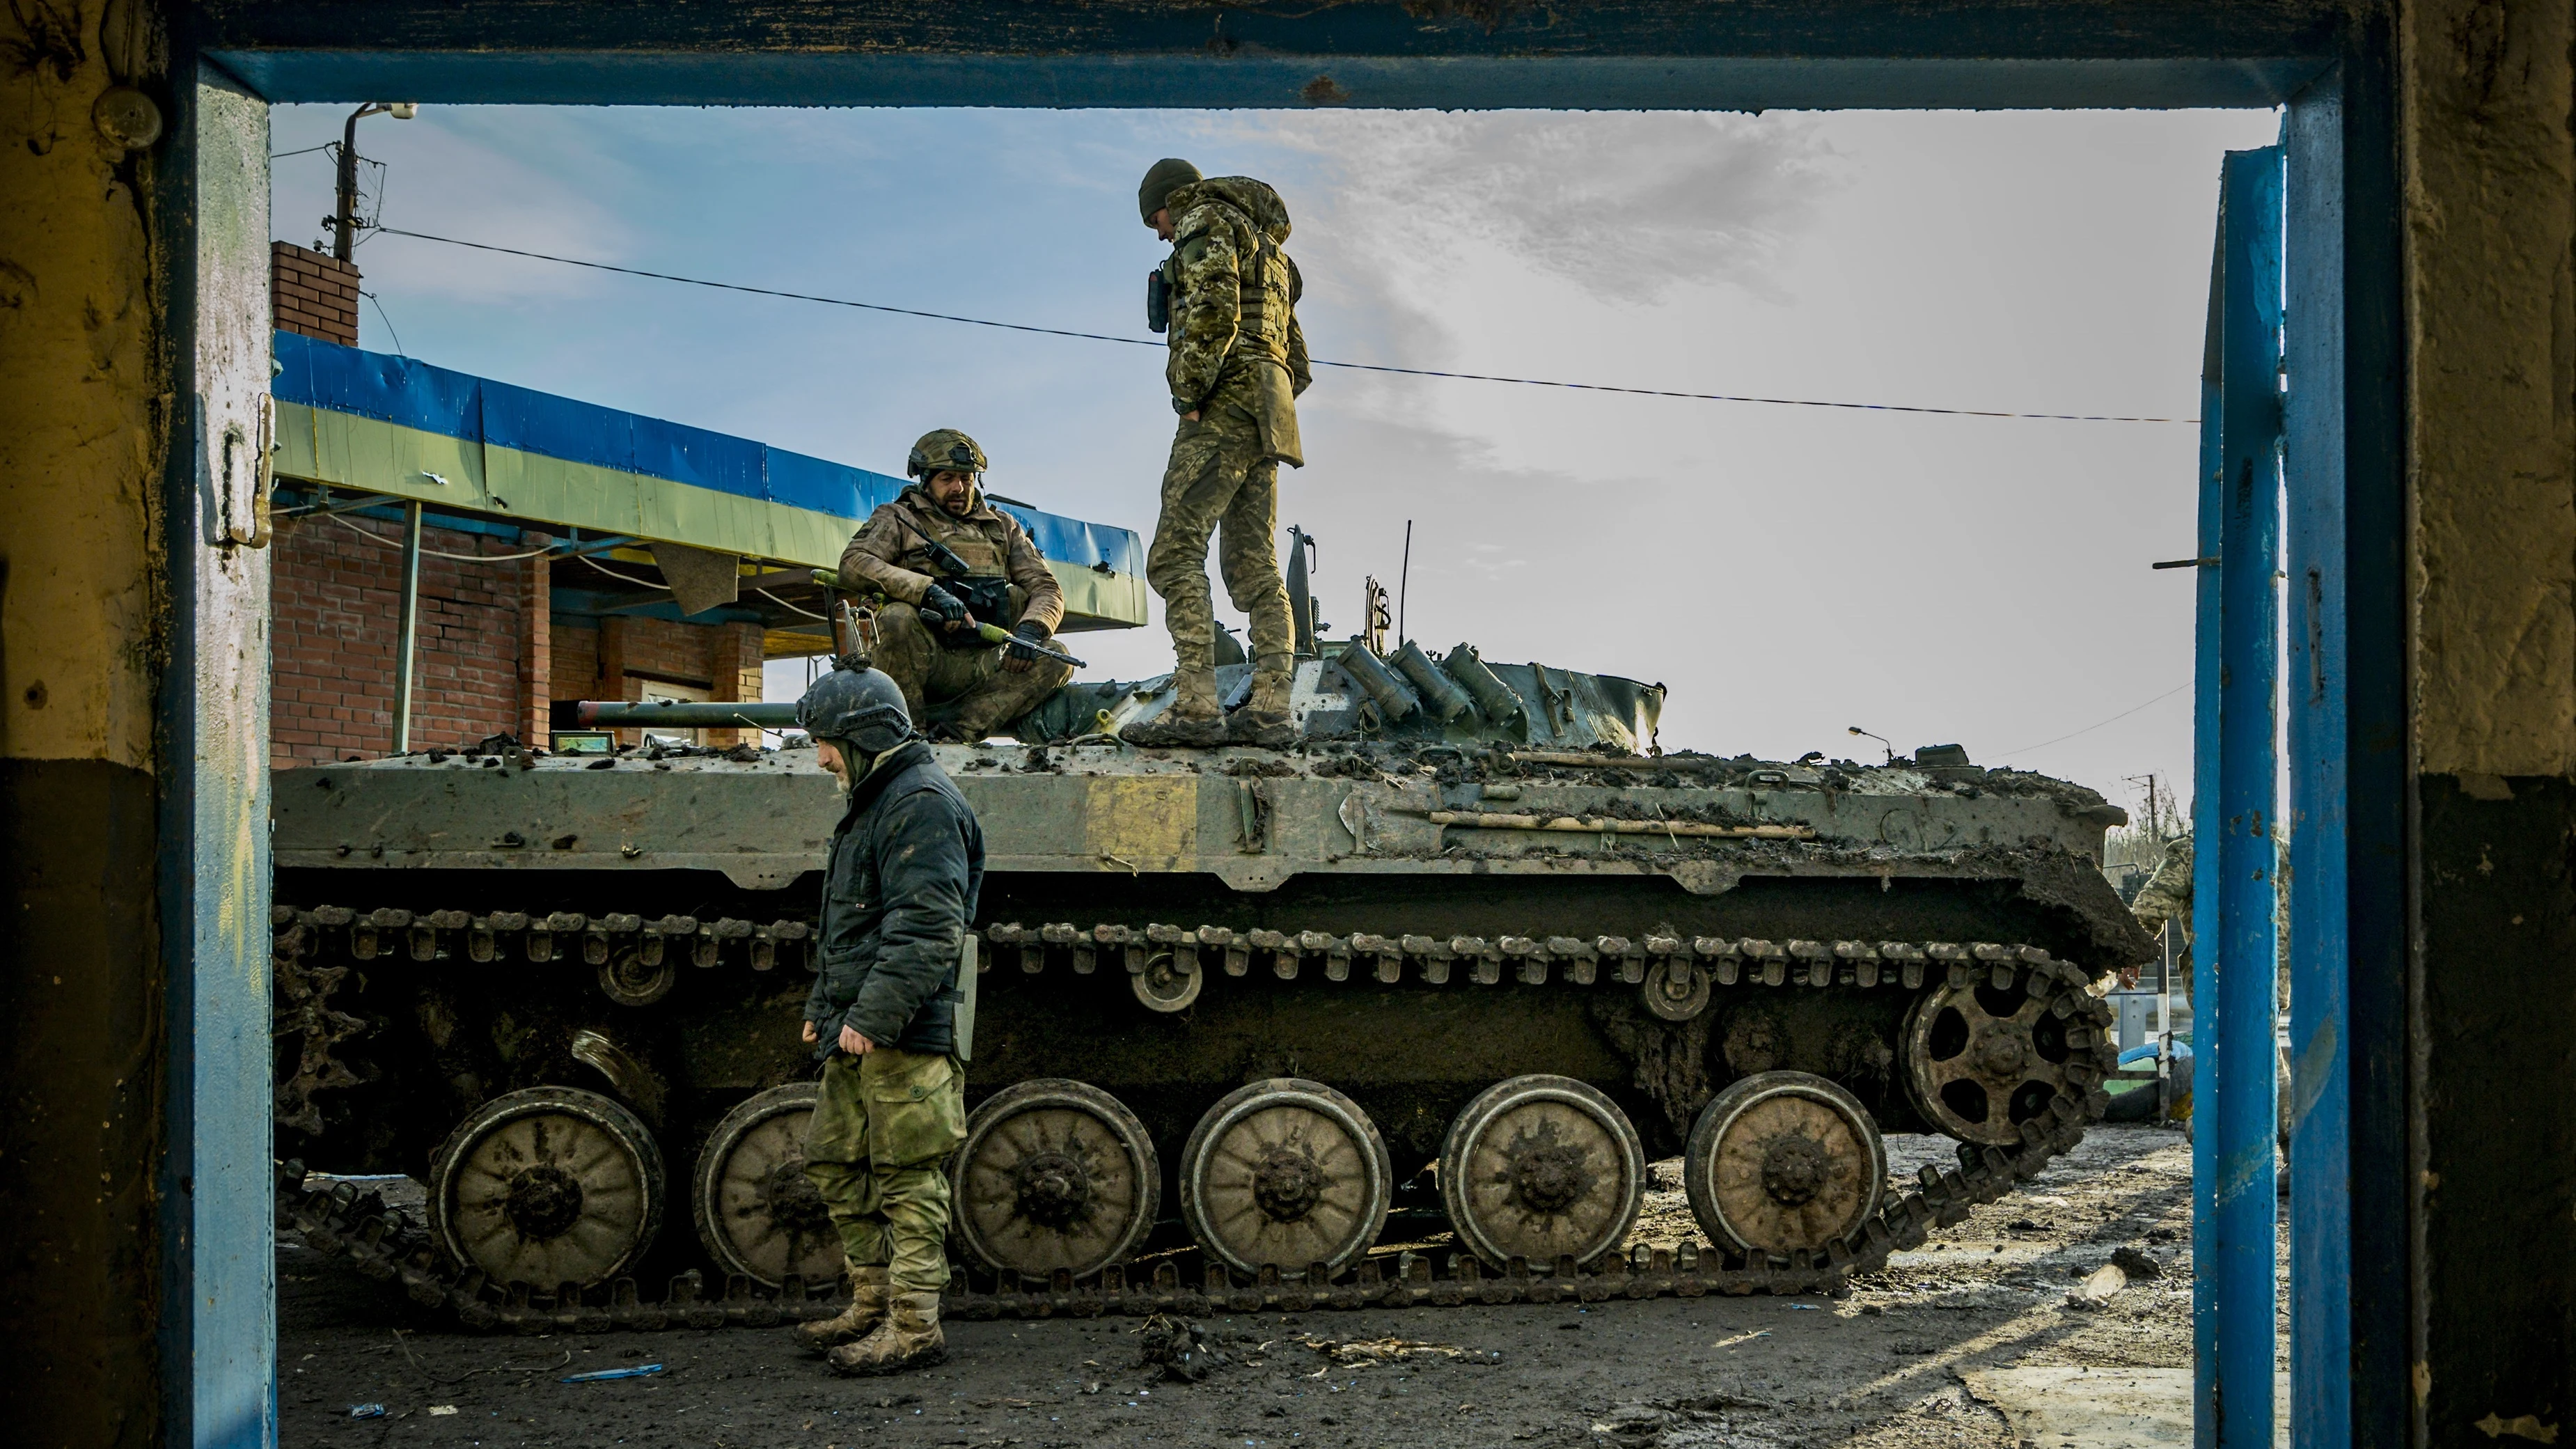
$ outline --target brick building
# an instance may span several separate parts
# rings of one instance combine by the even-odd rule
[[[641,606],[616,595],[620,575],[650,574],[650,550],[607,571],[552,555],[561,545],[552,533],[485,517],[431,517],[423,526],[410,741],[414,749],[461,747],[504,733],[532,746],[548,744],[550,702],[575,698],[759,700],[769,637],[761,621],[737,616],[694,623],[632,611],[672,607],[648,596]],[[382,754],[391,751],[402,581],[400,504],[337,511],[281,509],[272,546],[272,765],[281,766]],[[271,252],[277,329],[349,346],[357,340],[358,273],[326,254],[278,241]],[[741,732],[709,730],[696,735],[707,744],[734,744]]]

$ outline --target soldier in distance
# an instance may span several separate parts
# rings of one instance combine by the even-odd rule
[[[1303,466],[1295,401],[1311,381],[1306,343],[1294,311],[1303,281],[1282,249],[1291,228],[1285,204],[1268,184],[1244,177],[1205,178],[1186,160],[1166,158],[1149,169],[1138,192],[1143,220],[1173,251],[1149,279],[1148,325],[1168,332],[1167,385],[1178,425],[1162,484],[1160,516],[1147,561],[1147,582],[1163,600],[1176,655],[1175,702],[1161,716],[1123,731],[1136,744],[1212,745],[1228,740],[1277,746],[1293,742],[1289,711],[1294,646],[1289,604],[1275,548],[1278,466]],[[1229,723],[1215,683],[1213,608],[1205,561],[1212,533],[1230,600],[1247,615],[1254,670],[1252,695]]]
[[[907,474],[917,481],[868,517],[849,543],[840,564],[840,584],[851,592],[881,595],[872,663],[895,681],[914,720],[926,718],[934,706],[952,707],[951,717],[928,730],[934,740],[979,740],[1021,716],[1069,680],[1072,667],[1017,645],[990,645],[970,627],[975,622],[999,625],[1032,642],[1046,643],[1065,612],[1061,588],[1020,523],[985,500],[980,487],[987,459],[973,438],[952,428],[924,434],[907,456]],[[943,566],[954,562],[965,569],[961,577]]]
[[[815,977],[804,1012],[803,1038],[825,1062],[805,1147],[806,1173],[821,1195],[843,1246],[851,1285],[851,1306],[835,1319],[799,1325],[799,1339],[844,1375],[884,1374],[936,1363],[946,1356],[938,1304],[949,1275],[950,1188],[942,1163],[965,1140],[964,1067],[956,1055],[955,1017],[964,934],[974,915],[984,866],[980,827],[967,803],[913,731],[902,694],[885,674],[849,657],[812,685],[798,703],[797,718],[842,791],[844,808],[828,853]]]

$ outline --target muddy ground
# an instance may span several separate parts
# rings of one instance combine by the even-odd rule
[[[1855,1285],[1848,1297],[1665,1299],[1580,1306],[1376,1310],[1212,1318],[1202,1324],[1240,1361],[1197,1385],[1160,1380],[1138,1366],[1137,1320],[954,1323],[948,1364],[896,1380],[842,1381],[796,1351],[788,1329],[482,1338],[412,1314],[400,1296],[297,1244],[280,1244],[281,1419],[286,1446],[603,1445],[852,1449],[859,1445],[1452,1446],[1968,1446],[2019,1449],[2003,1418],[1964,1389],[1962,1370],[2013,1366],[2176,1367],[2190,1362],[2189,1147],[2178,1130],[2103,1126],[2033,1183]],[[1693,1232],[1674,1163],[1663,1164],[1635,1240],[1666,1243]],[[2068,1306],[2069,1289],[2126,1247],[2159,1267],[2094,1307]],[[1893,1175],[1952,1158],[1942,1139],[1890,1138]],[[652,1362],[667,1366],[655,1377],[563,1385],[561,1374]],[[353,1421],[349,1406],[374,1402],[386,1416]]]

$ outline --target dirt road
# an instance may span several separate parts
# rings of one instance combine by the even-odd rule
[[[1379,1446],[1602,1445],[1777,1449],[1826,1445],[2015,1447],[2003,1418],[1964,1389],[1962,1370],[2025,1365],[2176,1366],[2190,1362],[2189,1149],[2179,1131],[2101,1127],[2033,1184],[1855,1285],[1848,1297],[1666,1299],[1581,1306],[1374,1310],[1210,1319],[1201,1324],[1238,1361],[1197,1385],[1162,1380],[1138,1366],[1138,1320],[954,1323],[949,1364],[897,1380],[843,1381],[796,1352],[788,1330],[482,1338],[409,1316],[400,1297],[299,1246],[281,1245],[281,1416],[287,1446],[603,1445],[852,1449],[856,1446]],[[2145,1254],[2159,1268],[2091,1307],[2068,1306],[2069,1291],[2123,1247]],[[1636,1240],[1667,1243],[1693,1231],[1680,1191],[1653,1193]],[[1898,1136],[1889,1142],[1895,1176],[1950,1157],[1946,1140]],[[654,1362],[666,1367],[653,1377],[564,1385],[563,1374]],[[351,1420],[350,1405],[381,1403],[385,1417]],[[1656,1176],[1678,1188],[1677,1164],[1662,1164]]]

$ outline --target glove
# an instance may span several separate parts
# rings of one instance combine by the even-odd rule
[[[934,620],[941,625],[964,625],[970,621],[970,612],[962,601],[935,582],[926,586],[917,608],[926,620]]]
[[[1023,621],[1016,628],[1014,632],[1018,639],[1036,643],[1046,643],[1050,637],[1049,631],[1042,625],[1034,621]],[[1024,663],[1034,663],[1044,657],[1020,643],[1015,643],[1009,648],[1007,656],[1010,661]]]

